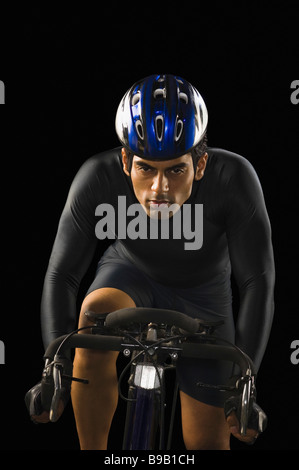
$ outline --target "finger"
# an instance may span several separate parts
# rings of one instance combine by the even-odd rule
[[[241,441],[246,442],[253,442],[257,439],[259,434],[258,433],[255,429],[247,429],[246,433],[247,434],[243,435],[238,431],[233,430],[234,432],[231,431],[234,437],[235,437]]]
[[[247,435],[241,435],[240,430],[239,422],[237,417],[234,411],[227,417],[227,421],[231,434],[238,439],[243,442],[248,443],[254,443],[257,438],[259,434],[256,430],[252,429],[247,429],[246,434]]]
[[[49,413],[45,411],[39,415],[35,415],[31,416],[31,420],[35,423],[39,424],[40,422],[41,424],[48,423],[49,421]]]
[[[39,424],[41,423],[42,424],[48,423],[50,420],[49,413],[48,411],[44,411],[39,415],[35,415],[31,416],[31,419],[34,423]],[[64,410],[64,405],[62,400],[60,400],[58,407],[58,417],[60,417]]]
[[[244,435],[241,434],[237,426],[230,427],[230,429],[233,436],[239,440],[243,442],[248,444],[250,443],[254,443],[256,440],[259,434],[256,430],[251,429],[247,429],[246,434]]]
[[[242,442],[249,444],[253,444],[255,442],[259,435],[256,430],[249,429],[244,436],[239,433],[233,434],[235,438],[236,438]]]

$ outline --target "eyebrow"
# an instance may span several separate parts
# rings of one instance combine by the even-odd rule
[[[165,171],[178,168],[184,168],[188,167],[188,163],[182,162],[183,163],[179,163],[166,168]],[[152,166],[147,163],[140,161],[135,161],[134,164],[140,167],[146,167],[150,169],[156,169],[156,168]]]

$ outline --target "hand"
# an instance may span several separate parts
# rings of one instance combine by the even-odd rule
[[[50,421],[49,412],[47,411],[43,411],[41,414],[37,415],[31,415],[30,417],[33,422],[37,424],[45,424],[49,422]],[[62,400],[60,400],[59,404],[58,413],[58,417],[60,417],[63,412],[64,408],[64,405]]]
[[[229,426],[231,432],[234,437],[243,442],[249,444],[253,444],[256,440],[259,435],[258,431],[253,429],[247,429],[246,434],[245,436],[241,435],[240,432],[240,424],[235,412],[233,411],[228,415],[227,420],[227,422]]]
[[[37,424],[40,423],[48,423],[50,420],[49,416],[49,412],[44,409],[41,402],[41,382],[39,382],[26,393],[25,398],[25,403],[32,421]],[[65,406],[63,400],[59,400],[58,417],[60,417],[63,411]]]
[[[44,423],[43,424],[50,422],[49,416],[49,412],[45,411],[44,411],[39,415],[34,415],[30,416],[31,420],[36,424]]]

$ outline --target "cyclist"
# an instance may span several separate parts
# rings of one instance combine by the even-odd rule
[[[96,274],[82,304],[79,322],[80,327],[89,324],[83,312],[90,310],[100,313],[127,307],[155,307],[175,309],[194,317],[224,321],[218,332],[220,336],[235,343],[249,355],[259,369],[270,332],[274,308],[273,295],[275,277],[270,225],[259,180],[251,164],[242,156],[220,149],[207,147],[207,110],[201,95],[188,81],[174,75],[152,75],[134,84],[123,97],[116,114],[116,130],[122,146],[96,155],[85,162],[74,179],[59,225],[45,280],[42,301],[42,332],[45,346],[55,338],[74,329],[76,318],[76,302],[79,285],[93,258],[100,237],[95,228],[99,220],[97,208],[105,203],[112,207],[116,218],[111,223],[112,229],[125,213],[119,206],[119,196],[125,196],[127,209],[138,202],[148,224],[155,218],[159,226],[166,217],[169,222],[186,207],[190,208],[189,226],[183,217],[180,237],[170,225],[169,237],[133,236],[122,233],[108,248],[99,262]],[[180,358],[177,365],[177,378],[180,390],[183,436],[187,449],[230,449],[230,433],[249,443],[259,435],[256,429],[249,429],[246,436],[241,436],[235,411],[225,419],[223,394],[219,391],[197,387],[196,382],[219,384],[227,382],[231,374],[230,365],[221,362]],[[89,378],[89,386],[72,383],[72,400],[81,449],[105,449],[111,423],[117,404],[116,352],[104,352],[78,349],[74,357],[74,376]],[[28,395],[33,419],[38,422],[48,422],[48,414],[39,407],[34,408],[39,399],[39,383]],[[232,312],[231,271],[234,276],[240,295],[240,305],[235,325]],[[195,238],[198,230],[202,230],[200,243],[190,249],[185,248],[192,225]],[[202,219],[196,220],[196,207],[203,207]],[[173,204],[178,208],[163,214]]]

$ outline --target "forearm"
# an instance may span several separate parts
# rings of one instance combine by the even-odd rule
[[[237,319],[236,328],[236,335],[235,342],[253,361],[257,372],[258,371],[267,346],[272,324],[274,311],[274,280],[275,276],[273,267],[262,274],[251,279],[244,287],[240,289],[240,307]]]
[[[71,331],[75,328],[76,320],[76,300],[78,288],[76,285],[72,286],[67,278],[61,274],[59,274],[51,267],[49,267],[45,277],[41,303],[41,320],[42,336],[45,349],[51,341],[58,337]]]

